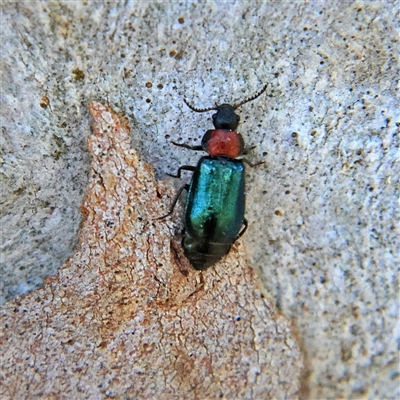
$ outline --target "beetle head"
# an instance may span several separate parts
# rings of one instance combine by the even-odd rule
[[[217,129],[226,129],[230,130],[235,131],[238,126],[240,120],[240,116],[235,113],[234,107],[228,104],[223,104],[215,108],[218,111],[214,114],[212,116],[214,127]]]

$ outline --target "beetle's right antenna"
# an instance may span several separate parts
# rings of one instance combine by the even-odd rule
[[[251,97],[246,99],[243,101],[239,103],[234,105],[233,107],[235,110],[244,104],[251,101],[255,100],[257,98],[266,91],[268,84],[266,84],[258,93]]]
[[[188,102],[185,98],[184,100],[185,104],[191,109],[196,112],[202,113],[203,112],[207,112],[212,110],[216,110],[218,108],[214,107],[206,108],[202,109],[196,108],[190,104]]]

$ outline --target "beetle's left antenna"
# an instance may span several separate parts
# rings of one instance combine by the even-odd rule
[[[258,93],[251,97],[246,99],[243,101],[239,103],[234,105],[233,107],[235,110],[244,104],[251,101],[256,99],[257,98],[266,91],[268,84],[266,84]]]
[[[196,112],[202,113],[203,112],[211,111],[212,110],[216,110],[216,107],[205,108],[203,109],[196,108],[190,104],[188,102],[185,98],[184,100],[185,104],[191,109]]]

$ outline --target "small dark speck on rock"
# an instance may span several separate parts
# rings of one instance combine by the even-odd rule
[[[81,70],[77,68],[78,69],[75,69],[71,72],[75,75],[74,76],[75,81],[83,80],[85,76],[84,72]]]

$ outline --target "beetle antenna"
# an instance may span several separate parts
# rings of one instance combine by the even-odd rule
[[[233,107],[235,110],[244,104],[251,101],[256,99],[257,98],[266,91],[268,84],[266,84],[258,93],[251,97],[250,97],[239,103],[234,105]]]
[[[187,106],[191,109],[196,112],[202,113],[203,112],[211,111],[212,110],[216,110],[216,107],[205,108],[203,109],[196,108],[189,103],[188,102],[186,99],[183,99],[183,100]]]

